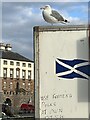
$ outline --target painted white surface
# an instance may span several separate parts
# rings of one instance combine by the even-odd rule
[[[2,91],[2,81],[0,77],[0,91],[1,93]],[[0,60],[0,75],[1,77],[2,70],[1,72],[2,67],[1,62],[1,58]],[[1,104],[1,99],[0,102]]]
[[[1,69],[0,69],[2,72],[1,71],[1,76],[0,77],[3,77],[3,68],[7,68],[7,77],[10,77],[10,69],[11,67],[14,71],[14,78],[16,78],[16,68],[19,68],[20,70],[20,77],[22,80],[22,70],[25,70],[26,72],[26,79],[28,79],[28,70],[31,70],[31,79],[34,80],[34,63],[33,62],[19,61],[13,60],[4,59],[0,59],[1,63]],[[16,66],[16,62],[20,62],[20,66]],[[3,62],[5,60],[7,61],[7,65],[4,65]],[[13,61],[14,63],[14,65],[10,65],[10,61]],[[22,64],[23,63],[27,64],[26,65],[26,67],[23,67]],[[28,64],[31,64],[31,67],[28,67]]]
[[[60,78],[56,75],[55,70],[56,72],[55,63],[56,59],[58,58],[66,60],[70,60],[79,59],[88,60],[89,53],[88,46],[88,36],[87,38],[88,32],[85,30],[76,30],[74,31],[56,31],[54,32],[48,31],[39,32],[39,44],[38,46],[36,42],[36,46],[38,50],[39,48],[39,63],[36,60],[36,65],[39,70],[34,74],[39,74],[39,80],[36,80],[36,91],[37,89],[37,85],[39,85],[39,91],[38,95],[39,99],[39,113],[40,118],[88,118],[89,113],[88,112],[89,108],[88,107],[88,81],[87,79],[77,78],[70,79],[64,78]],[[72,68],[72,71],[74,71],[74,68]],[[37,77],[38,79],[38,75],[36,75]]]

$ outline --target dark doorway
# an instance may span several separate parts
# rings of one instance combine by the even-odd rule
[[[9,105],[10,107],[12,104],[12,103],[10,99],[8,98],[6,98],[6,101],[4,103]]]
[[[20,93],[19,92],[19,82],[17,82],[16,85],[16,94]]]

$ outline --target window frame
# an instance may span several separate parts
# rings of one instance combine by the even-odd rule
[[[10,78],[13,79],[14,75],[14,69],[12,68],[10,68]],[[11,73],[11,71],[12,71],[12,72]]]
[[[22,79],[25,80],[26,76],[26,70],[22,70]]]
[[[7,68],[3,68],[3,78],[6,79],[7,77]]]
[[[28,80],[31,80],[31,70],[28,70]]]
[[[22,67],[26,67],[26,63],[22,63]]]
[[[10,65],[14,65],[14,61],[10,61]]]
[[[31,63],[28,63],[28,67],[31,68]]]
[[[5,65],[7,65],[8,61],[6,60],[4,60],[3,63]]]
[[[18,68],[16,68],[16,78],[19,79],[20,77],[20,69]],[[17,73],[18,73],[18,74],[17,75]]]

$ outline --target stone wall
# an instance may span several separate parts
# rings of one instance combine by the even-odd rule
[[[18,112],[19,112],[20,106],[22,103],[28,103],[29,101],[30,100],[31,100],[31,104],[35,105],[34,104],[34,80],[25,80],[23,81],[22,79],[16,80],[18,79],[13,79],[13,80],[9,78],[5,79],[2,78],[2,89],[3,93],[2,98],[2,103],[4,103],[8,97],[10,99],[12,104],[12,108],[13,108],[15,113]],[[19,88],[16,88],[17,82],[19,83]],[[25,83],[26,84],[24,88],[23,88],[22,84],[23,84],[24,81]],[[10,82],[14,83],[12,85],[12,87],[10,87]],[[6,82],[6,87],[4,86],[4,82]],[[30,87],[28,87],[28,83],[30,83]]]
[[[34,95],[27,94],[29,95],[25,94],[25,95],[22,93],[14,95],[10,96],[12,95],[4,95],[3,93],[3,101],[4,101],[8,98],[11,100],[12,106],[14,113],[18,113],[20,109],[20,105],[24,103],[28,103],[30,100],[31,98],[31,104],[35,105],[34,104]]]

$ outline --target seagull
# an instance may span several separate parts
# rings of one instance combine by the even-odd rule
[[[42,14],[45,21],[52,24],[57,23],[61,23],[66,24],[64,23],[69,23],[69,21],[63,18],[56,10],[52,10],[51,6],[49,5],[44,5],[46,6],[39,8],[42,9]]]

